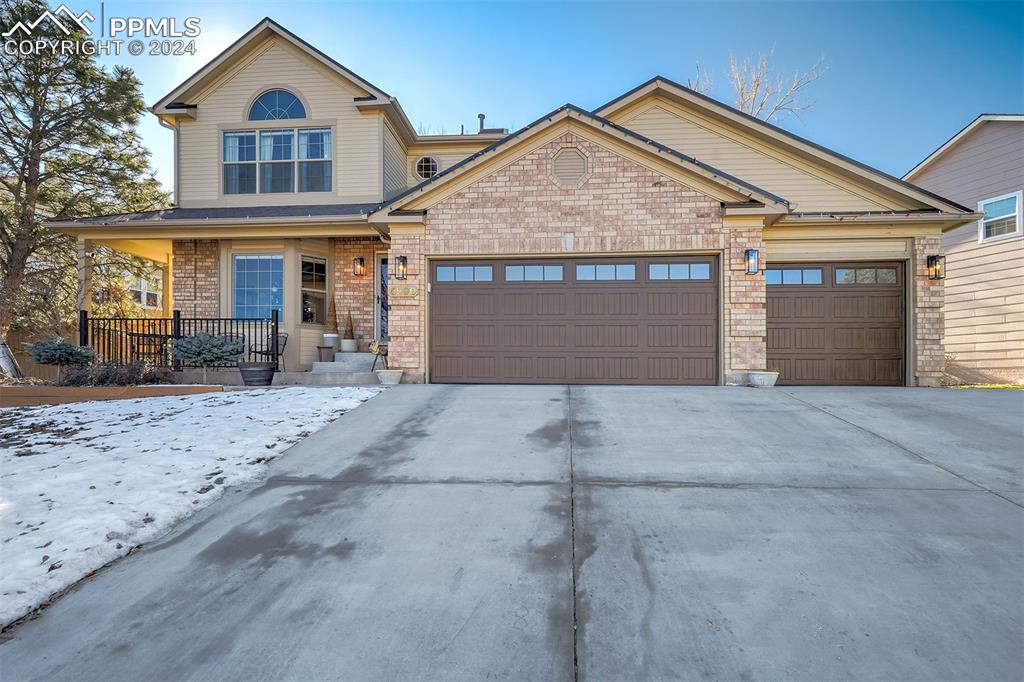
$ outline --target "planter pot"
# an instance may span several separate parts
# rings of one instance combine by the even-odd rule
[[[775,386],[779,373],[775,371],[748,371],[748,382],[751,387],[771,387]]]
[[[330,346],[332,350],[337,349],[338,347],[339,334],[335,333],[323,333],[323,346]]]
[[[375,371],[381,385],[395,385],[399,384],[404,370],[400,369],[383,369]]]
[[[340,350],[343,352],[356,352],[358,349],[358,345],[356,339],[340,339]]]
[[[317,346],[319,358],[319,362],[332,362],[334,359],[334,345],[324,345],[322,346]]]
[[[271,386],[276,370],[276,363],[266,362],[239,362],[238,366],[243,382],[247,386]]]

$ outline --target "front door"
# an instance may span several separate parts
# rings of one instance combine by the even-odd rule
[[[387,341],[388,335],[388,258],[380,254],[377,258],[377,280],[375,288],[375,336],[377,340]]]

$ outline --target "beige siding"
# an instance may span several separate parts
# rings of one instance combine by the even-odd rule
[[[1024,240],[1020,237],[984,243],[978,243],[978,224],[972,223],[946,233],[942,240],[947,259],[947,278],[945,284],[945,340],[948,373],[964,381],[1015,381],[1024,379],[1024,268],[1020,264],[1024,254]],[[982,200],[1024,189],[1024,122],[990,121],[984,123],[915,178],[916,184],[972,208]]]
[[[770,229],[765,231],[765,245],[767,262],[776,262],[797,260],[818,261],[841,260],[904,260],[910,257],[910,244],[906,238],[884,239],[858,239],[836,240],[811,239],[803,240],[772,240]]]
[[[356,109],[353,99],[360,91],[288,44],[273,39],[255,50],[251,56],[197,97],[197,116],[195,120],[182,119],[179,132],[179,173],[178,202],[183,207],[366,202],[380,200],[380,113],[363,114]],[[305,102],[309,126],[331,126],[334,130],[334,190],[322,193],[289,193],[222,196],[221,191],[221,137],[224,130],[255,127],[246,120],[249,106],[253,99],[265,90],[274,87],[284,87],[293,91]]]
[[[854,186],[822,169],[810,170],[806,161],[796,159],[740,131],[736,131],[667,102],[663,102],[629,111],[621,122],[626,127],[788,200],[795,212],[888,210],[902,207],[893,200]]]
[[[384,198],[388,199],[398,194],[407,187],[406,160],[406,151],[398,137],[387,122],[382,119],[383,131],[383,190]]]

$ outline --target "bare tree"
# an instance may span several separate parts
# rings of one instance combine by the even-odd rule
[[[741,62],[730,52],[729,79],[735,91],[734,106],[748,114],[766,121],[771,121],[787,115],[797,116],[813,106],[813,101],[803,98],[803,92],[808,86],[822,77],[827,68],[823,56],[806,71],[796,71],[790,80],[772,72],[771,64],[774,48],[759,55],[755,61],[747,58]]]
[[[702,62],[698,60],[695,64],[695,77],[687,80],[687,87],[701,94],[710,94],[712,87],[712,80],[710,72],[703,66]]]

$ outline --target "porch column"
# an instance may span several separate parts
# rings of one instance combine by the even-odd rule
[[[92,290],[93,256],[94,242],[83,238],[79,237],[76,244],[77,250],[77,263],[78,297],[77,301],[79,310],[91,311],[93,294]]]
[[[162,303],[162,315],[167,318],[171,317],[174,307],[172,282],[173,274],[173,253],[167,253],[164,263],[161,264],[161,275],[162,293],[161,297]]]

